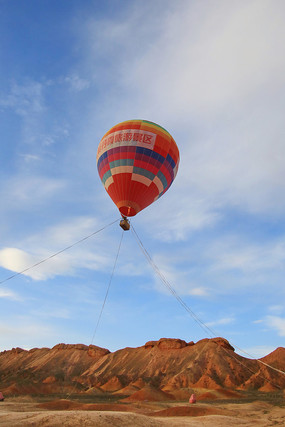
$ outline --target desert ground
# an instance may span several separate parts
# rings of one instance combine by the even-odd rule
[[[240,401],[199,402],[192,404],[185,402],[134,402],[130,404],[114,403],[85,403],[77,399],[60,399],[46,400],[37,397],[21,396],[6,399],[0,403],[0,426],[11,427],[21,427],[30,426],[41,427],[94,426],[99,427],[103,426],[122,427],[136,426],[140,427],[179,426],[212,426],[222,427],[235,426],[255,426],[263,427],[285,425],[285,410],[284,399],[258,400],[248,402]]]

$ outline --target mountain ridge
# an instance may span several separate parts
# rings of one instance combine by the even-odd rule
[[[220,337],[203,339],[195,343],[173,338],[162,338],[156,341],[148,341],[142,346],[133,348],[129,347],[112,352],[107,349],[92,345],[60,343],[51,348],[34,348],[30,350],[24,350],[18,347],[0,352],[0,390],[7,395],[64,393],[75,389],[77,393],[100,395],[106,394],[129,399],[143,400],[143,396],[153,396],[153,400],[181,399],[195,391],[203,392],[224,390],[241,392],[250,390],[267,391],[285,389],[285,376],[254,359],[248,359],[238,355],[227,340]],[[285,372],[285,348],[280,347],[261,359],[261,361]]]

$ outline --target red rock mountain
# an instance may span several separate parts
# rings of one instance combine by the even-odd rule
[[[88,346],[81,344],[73,345],[59,344],[52,348],[33,349],[29,351],[17,348],[0,353],[0,389],[5,395],[65,393],[71,392],[91,393],[96,395],[111,394],[128,401],[137,400],[154,400],[183,399],[196,389],[200,394],[211,390],[217,392],[235,390],[250,390],[271,391],[285,388],[285,375],[266,365],[271,365],[281,371],[285,371],[285,348],[280,347],[260,361],[245,358],[235,353],[233,347],[223,338],[204,339],[194,343],[176,339],[163,338],[158,341],[150,341],[138,348],[126,348],[114,352],[92,345]]]

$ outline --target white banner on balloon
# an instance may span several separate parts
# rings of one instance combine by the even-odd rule
[[[132,145],[133,146],[137,146],[145,148],[152,150],[155,144],[156,134],[148,131],[137,129],[123,129],[109,134],[101,140],[98,148],[97,155],[97,160],[103,153],[112,148]]]

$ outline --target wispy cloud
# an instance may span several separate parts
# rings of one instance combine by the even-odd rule
[[[40,234],[32,235],[20,242],[21,248],[11,247],[0,250],[0,265],[4,268],[16,272],[24,271],[23,274],[35,280],[44,280],[60,275],[76,275],[76,271],[81,268],[92,270],[104,271],[109,268],[112,262],[110,258],[110,250],[108,242],[103,240],[99,235],[90,242],[90,241],[77,246],[77,242],[86,238],[100,228],[98,222],[93,218],[79,217],[42,230]],[[54,256],[58,252],[60,252],[66,248],[70,249]]]
[[[0,298],[8,299],[14,301],[19,301],[23,299],[16,293],[8,289],[2,289],[4,288],[0,289]]]
[[[174,183],[173,188],[171,187],[165,197],[158,201],[145,212],[142,218],[142,222],[146,225],[151,235],[162,241],[166,242],[187,240],[192,233],[210,228],[218,223],[221,218],[220,214],[206,199],[202,199],[188,193],[183,193],[184,189]]]
[[[285,259],[285,245],[284,238],[281,237],[274,241],[271,240],[262,244],[253,244],[245,238],[239,237],[221,239],[221,240],[213,245],[208,254],[211,257],[215,260],[213,266],[215,269],[226,270],[237,270],[248,273],[257,272],[263,272],[270,271],[273,269],[282,271]]]
[[[253,323],[262,325],[267,329],[275,330],[279,336],[285,336],[285,318],[275,315],[266,315],[266,316],[260,319],[253,321]],[[276,311],[279,312],[279,309]]]
[[[33,310],[31,314],[37,318],[51,318],[64,319],[68,319],[72,318],[72,313],[68,309],[63,307],[61,308],[53,308],[53,309],[46,307],[42,307],[41,310]]]
[[[171,260],[168,255],[162,253],[156,253],[153,257],[153,261],[156,267],[156,269],[152,271],[153,276],[155,280],[155,286],[158,291],[165,293],[169,293],[169,286],[177,292],[180,296],[209,297],[209,291],[206,286],[196,282],[193,278],[191,280],[191,275],[187,269],[181,269],[181,260],[178,254],[174,254]],[[158,270],[159,275],[155,274]]]
[[[6,248],[0,251],[0,266],[11,271],[19,273],[22,272],[23,275],[30,277],[35,280],[43,280],[59,275],[71,273],[73,270],[72,266],[66,260],[60,259],[53,259],[48,263],[47,261],[39,266],[35,266],[36,264],[41,262],[42,258],[38,256],[16,248]]]
[[[268,307],[268,311],[272,312],[270,313],[281,314],[283,311],[284,313],[285,308],[284,305],[280,305],[276,304],[277,305],[273,305]]]
[[[29,209],[35,205],[41,204],[55,197],[66,187],[67,183],[65,180],[57,179],[50,177],[46,177],[38,175],[30,176],[20,175],[15,177],[7,178],[4,185],[0,186],[0,193],[2,201],[4,201],[3,206],[4,209],[14,208],[16,207],[19,211]]]
[[[246,357],[259,358],[261,358],[267,355],[276,349],[274,348],[276,347],[264,345],[256,345],[258,346],[250,347],[244,349],[245,353],[241,352],[243,351],[238,351],[240,354]]]
[[[20,154],[20,156],[24,159],[25,163],[26,161],[27,163],[41,160],[41,159],[38,155],[32,154]]]
[[[271,328],[275,330],[278,334],[280,336],[285,336],[285,318],[283,318],[276,316],[271,316],[269,315],[265,317],[264,322],[266,326]]]
[[[200,118],[218,114],[232,104],[234,111],[241,103],[244,107],[245,96],[249,100],[260,86],[269,84],[274,89],[279,81],[284,82],[283,69],[285,62],[277,53],[282,47],[282,41],[284,36],[279,4],[272,7],[272,3],[267,1],[258,2],[254,1],[232,5],[225,1],[220,2],[219,7],[208,0],[206,6],[199,3],[189,3],[182,8],[172,6],[160,16],[161,23],[155,41],[137,58],[131,64],[133,79],[127,82],[139,87],[143,85],[145,92],[144,101],[151,99],[155,102],[151,106],[154,112],[158,105],[163,111],[164,118],[167,114],[170,121],[179,117],[181,121],[190,117]],[[272,82],[270,76],[274,69],[276,80]],[[125,31],[119,37],[124,37]],[[151,27],[153,21],[148,24]]]
[[[207,322],[206,325],[210,327],[214,327],[218,326],[231,324],[235,322],[236,319],[233,317],[227,317],[219,319],[218,319],[212,322]]]
[[[12,84],[10,93],[8,95],[0,97],[0,107],[5,108],[9,108],[13,109],[16,113],[23,117],[29,118],[27,117],[34,114],[42,113],[44,109],[43,94],[43,86],[41,83],[34,81],[29,81],[24,84],[20,85],[16,83]]]
[[[6,93],[0,96],[0,107],[4,112],[11,111],[20,116],[19,126],[20,132],[20,137],[17,143],[18,157],[26,162],[33,160],[43,160],[47,161],[47,157],[52,156],[52,152],[48,151],[48,147],[56,142],[65,140],[68,134],[68,126],[65,119],[58,120],[53,111],[50,101],[50,96],[51,86],[55,85],[59,91],[63,83],[42,80],[23,79],[23,82],[12,82],[6,89]],[[86,83],[78,77],[74,76],[69,78],[68,83],[73,89],[79,91]]]
[[[223,215],[223,209],[228,206],[247,212],[277,216],[285,211],[285,200],[277,194],[283,194],[285,189],[285,174],[282,160],[285,154],[282,131],[285,87],[284,75],[285,59],[280,54],[284,39],[283,18],[280,9],[285,12],[283,5],[266,1],[252,1],[233,5],[223,0],[218,6],[207,0],[206,5],[191,2],[181,8],[175,6],[170,2],[159,15],[159,19],[148,19],[143,29],[139,25],[145,12],[138,13],[135,7],[128,11],[128,18],[122,22],[104,21],[97,25],[88,26],[90,49],[88,53],[97,65],[100,46],[110,50],[110,61],[116,65],[117,75],[116,82],[127,101],[121,107],[118,117],[133,115],[148,117],[167,127],[170,132],[175,129],[174,135],[181,150],[181,162],[175,185],[175,193],[170,189],[166,197],[171,208],[166,209],[163,201],[159,204],[163,209],[169,228],[163,232],[164,227],[158,223],[156,235],[163,239],[186,239],[191,232],[216,223]],[[144,40],[145,50],[136,52],[133,48],[134,38],[138,45]],[[132,100],[135,96],[139,108],[135,110]]]
[[[70,87],[72,91],[79,92],[89,88],[90,86],[90,81],[87,80],[82,78],[75,74],[73,74],[73,75],[65,77],[64,80]]]
[[[188,292],[189,295],[203,297],[209,296],[209,290],[207,288],[200,286],[202,287],[192,287]]]

